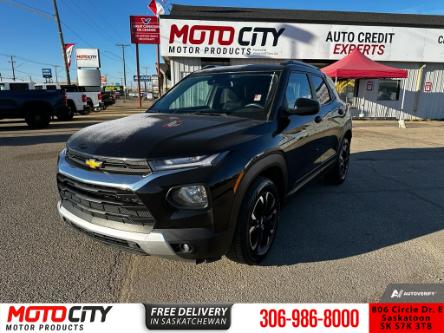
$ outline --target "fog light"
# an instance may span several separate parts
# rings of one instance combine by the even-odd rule
[[[192,248],[189,244],[185,243],[181,245],[182,251],[182,252],[187,253],[188,253],[192,252]]]
[[[181,208],[198,209],[202,209],[208,207],[208,198],[206,190],[204,186],[200,185],[189,185],[171,189],[169,193],[169,200],[176,206]]]

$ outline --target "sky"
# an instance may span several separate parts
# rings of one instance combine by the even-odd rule
[[[31,77],[34,82],[42,82],[41,69],[50,65],[63,65],[63,58],[55,21],[51,16],[54,12],[51,0],[0,0],[0,73],[3,78],[13,77],[9,55],[15,56],[16,75],[19,79],[27,80]],[[101,73],[107,76],[108,82],[121,82],[123,75],[123,68],[121,56],[121,48],[116,47],[117,43],[130,44],[129,15],[152,15],[147,6],[148,0],[57,0],[65,41],[75,43],[78,48],[99,48],[101,53]],[[349,1],[339,0],[335,1],[327,0],[306,1],[294,0],[266,1],[248,0],[227,0],[223,1],[207,0],[178,0],[166,2],[168,8],[174,3],[192,5],[301,9],[378,12],[444,15],[444,0],[429,0],[421,2],[414,0],[371,0]],[[155,45],[140,45],[140,59],[141,73],[155,73]],[[136,70],[135,45],[126,48],[127,78],[129,87]],[[65,80],[64,70],[61,66],[58,70],[59,79]],[[71,66],[71,77],[76,79],[75,66]],[[37,10],[29,10],[29,6]]]

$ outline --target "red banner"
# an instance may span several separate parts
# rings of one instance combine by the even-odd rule
[[[375,303],[369,305],[370,319],[370,333],[388,333],[392,332],[401,333],[416,333],[421,332],[436,333],[440,333],[444,332],[444,303]]]
[[[131,42],[137,44],[160,44],[160,36],[159,21],[158,17],[154,16],[130,16],[130,24],[131,38]]]

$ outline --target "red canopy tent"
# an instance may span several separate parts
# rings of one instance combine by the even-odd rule
[[[336,79],[340,78],[353,79],[373,79],[396,78],[407,78],[408,74],[407,70],[397,68],[384,65],[376,62],[370,59],[361,53],[358,49],[354,49],[351,53],[340,60],[332,64],[321,69],[321,71],[327,75]],[[406,87],[405,82],[404,85],[401,106],[401,110],[404,111],[404,106]]]
[[[407,78],[408,75],[406,70],[388,66],[375,62],[364,55],[357,49],[356,49],[340,60],[320,70],[330,77],[337,78],[363,79],[370,78],[368,79],[389,78]]]

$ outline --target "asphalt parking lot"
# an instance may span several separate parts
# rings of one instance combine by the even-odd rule
[[[350,175],[346,183],[339,187],[326,186],[320,181],[314,182],[291,198],[283,212],[275,244],[270,255],[261,267],[253,267],[237,264],[225,259],[209,264],[196,265],[124,253],[96,242],[64,225],[58,218],[56,207],[58,197],[55,181],[55,168],[57,155],[70,135],[86,125],[139,112],[132,104],[120,104],[105,111],[75,118],[73,122],[55,122],[46,130],[29,130],[23,122],[0,121],[0,230],[0,302],[302,302],[366,302],[378,300],[388,283],[444,283],[444,122],[421,122],[407,123],[407,129],[399,129],[394,121],[355,121]]]

